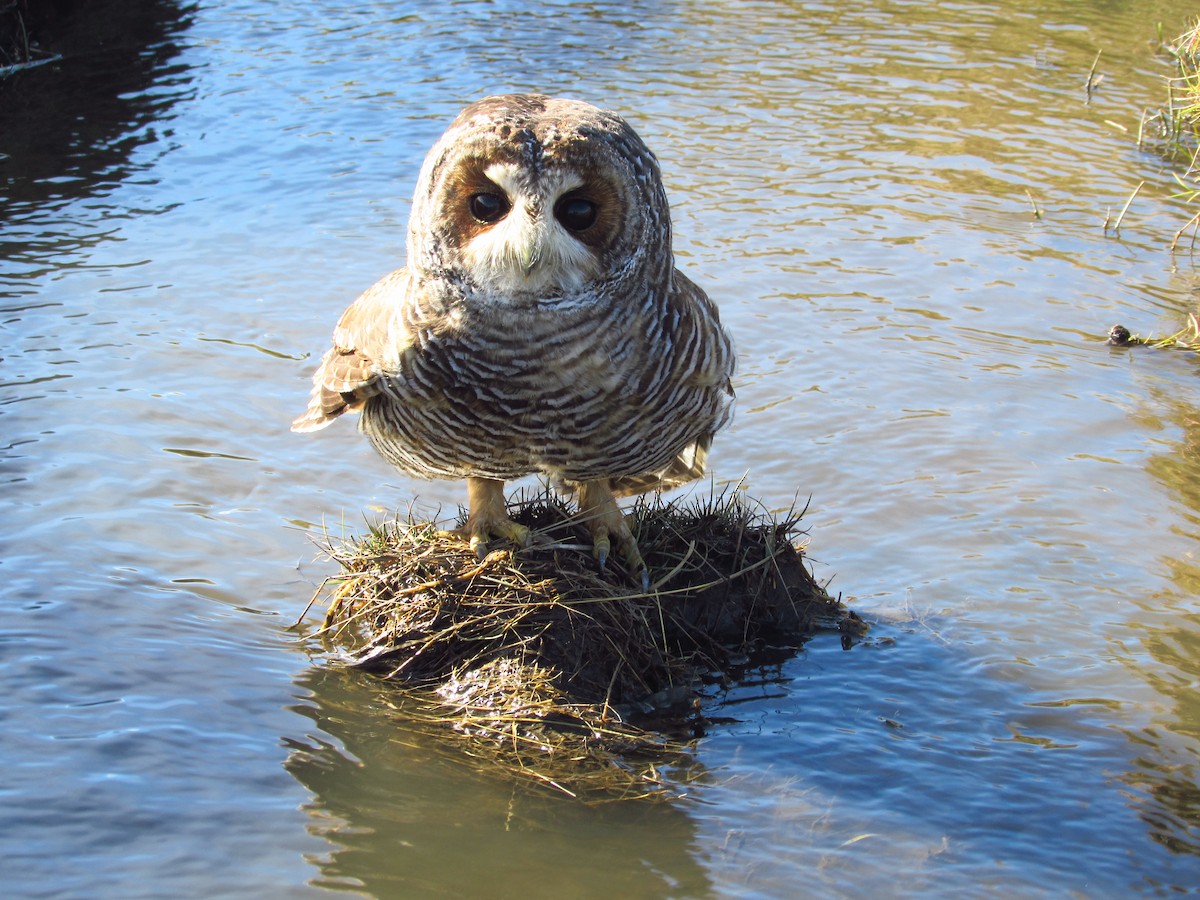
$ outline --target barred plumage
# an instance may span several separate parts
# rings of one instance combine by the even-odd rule
[[[622,118],[584,103],[533,95],[507,95],[482,100],[462,111],[426,158],[415,192],[408,236],[408,265],[373,285],[342,315],[314,380],[310,407],[291,426],[298,432],[320,429],[347,410],[361,410],[360,428],[384,459],[415,477],[467,477],[471,507],[466,531],[481,553],[490,535],[526,542],[528,534],[504,515],[503,481],[538,471],[579,492],[602,566],[613,537],[630,566],[646,577],[640,553],[612,497],[675,486],[703,474],[710,438],[732,415],[734,353],[715,306],[702,290],[674,268],[668,207],[656,159]]]

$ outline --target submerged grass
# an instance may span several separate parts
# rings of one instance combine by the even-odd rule
[[[379,523],[359,539],[327,543],[326,551],[343,569],[317,592],[329,605],[317,638],[345,664],[368,670],[397,685],[396,710],[413,724],[462,738],[464,751],[535,782],[590,799],[675,796],[687,789],[688,740],[705,728],[698,686],[736,678],[756,649],[783,644],[795,648],[818,629],[839,629],[848,641],[866,627],[814,580],[797,545],[802,510],[776,518],[756,509],[736,490],[681,506],[657,499],[639,501],[630,513],[631,524],[654,581],[649,592],[635,591],[628,572],[596,570],[585,525],[548,491],[512,502],[509,515],[534,531],[534,545],[526,550],[495,549],[480,561],[460,535],[412,519]]]
[[[61,59],[61,55],[39,48],[31,39],[25,16],[28,10],[28,4],[12,0],[8,2],[0,2],[0,81],[11,75]]]

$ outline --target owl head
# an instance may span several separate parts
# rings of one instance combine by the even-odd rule
[[[461,112],[425,158],[413,203],[409,229],[408,262],[419,278],[448,279],[482,300],[502,303],[521,298],[554,298],[615,289],[621,280],[669,278],[671,265],[669,212],[656,159],[629,125],[618,115],[579,101],[536,95],[502,95],[482,99]]]

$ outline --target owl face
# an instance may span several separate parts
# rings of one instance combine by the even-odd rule
[[[487,166],[458,191],[455,198],[462,206],[459,216],[465,240],[462,249],[465,270],[476,284],[488,286],[500,294],[526,292],[540,294],[572,293],[594,279],[601,266],[599,249],[621,213],[610,197],[603,196],[577,172],[564,168],[543,173],[539,177],[518,163],[497,161]]]
[[[409,262],[424,277],[445,275],[468,286],[476,297],[500,303],[510,298],[572,296],[634,273],[652,249],[670,254],[669,220],[656,161],[630,127],[621,118],[580,102],[524,95],[488,98],[465,109],[430,153],[424,166],[410,224]]]

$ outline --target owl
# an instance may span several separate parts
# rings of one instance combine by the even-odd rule
[[[485,98],[462,110],[425,158],[414,193],[407,238],[407,264],[371,286],[343,313],[315,375],[309,408],[292,423],[293,432],[320,430],[347,411],[359,411],[359,427],[383,459],[412,476],[467,479],[468,514],[463,533],[481,557],[495,538],[528,546],[530,533],[508,517],[503,482],[535,472],[575,493],[601,570],[614,546],[645,589],[649,581],[643,557],[615,498],[680,485],[703,474],[712,435],[731,419],[735,353],[712,300],[674,266],[669,209],[656,158],[622,117],[583,102],[540,95],[506,95]]]

